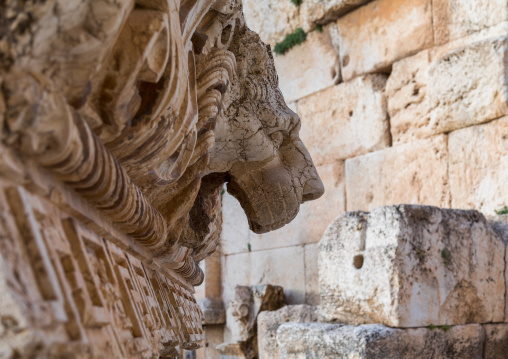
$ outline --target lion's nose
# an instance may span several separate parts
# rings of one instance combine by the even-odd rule
[[[320,198],[324,193],[324,187],[320,179],[310,179],[305,183],[303,191],[302,202],[304,202],[314,200]]]

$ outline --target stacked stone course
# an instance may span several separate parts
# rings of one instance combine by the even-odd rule
[[[311,154],[325,186],[325,195],[317,201],[304,205],[295,220],[281,230],[261,235],[250,233],[238,203],[228,195],[224,197],[224,220],[222,244],[222,298],[226,306],[233,296],[235,286],[268,283],[284,286],[287,304],[320,304],[318,280],[318,242],[331,221],[345,211],[371,211],[378,207],[405,203],[427,205],[445,208],[475,209],[488,216],[508,203],[508,97],[507,90],[508,0],[371,0],[306,0],[298,8],[288,0],[265,1],[246,0],[244,4],[247,24],[273,46],[300,27],[309,32],[306,42],[275,58],[280,87],[289,105],[302,119],[301,135]],[[499,338],[504,331],[483,326],[483,333],[495,332]],[[439,331],[445,338],[452,333]],[[315,29],[322,25],[322,32]]]

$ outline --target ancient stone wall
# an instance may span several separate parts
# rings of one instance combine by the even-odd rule
[[[304,205],[294,221],[280,230],[260,235],[250,232],[236,200],[226,194],[223,199],[222,271],[223,299],[226,305],[233,298],[235,286],[268,283],[283,286],[289,304],[318,304],[317,243],[332,220],[346,211],[361,210],[370,211],[378,206],[406,203],[431,205],[448,208],[476,209],[489,216],[508,204],[508,86],[508,2],[504,0],[370,0],[303,0],[298,7],[289,0],[245,0],[246,22],[273,46],[300,27],[308,33],[306,41],[274,59],[279,75],[280,87],[286,99],[302,119],[302,134],[325,186],[326,195],[316,201]]]

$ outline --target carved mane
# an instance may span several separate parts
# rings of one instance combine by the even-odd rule
[[[101,301],[118,309],[107,309],[133,337],[147,339],[149,349],[130,348],[127,356],[136,357],[146,350],[171,357],[176,347],[193,348],[203,339],[200,321],[201,314],[192,296],[192,287],[203,282],[203,273],[197,263],[215,251],[219,244],[221,220],[221,193],[224,183],[230,181],[233,194],[243,198],[245,191],[233,170],[215,171],[210,168],[212,148],[216,142],[216,121],[228,121],[225,105],[234,81],[248,81],[236,73],[239,41],[234,38],[246,32],[240,0],[136,0],[48,1],[0,4],[3,40],[0,61],[0,125],[0,174],[2,190],[1,200],[9,203],[10,209],[24,218],[31,218],[31,213],[52,213],[33,220],[60,234],[47,238],[39,256],[57,261],[59,242],[70,242],[69,257],[89,285],[82,288],[85,304],[72,333],[86,348],[87,322],[82,316],[91,308],[107,308]],[[126,283],[137,281],[145,283],[143,298],[153,296],[153,312],[145,308],[139,320],[139,308],[131,305],[116,269],[122,267],[143,279],[125,279]],[[290,205],[290,215],[276,223],[283,225],[294,217],[305,194],[303,182],[297,186],[300,199]],[[49,277],[58,277],[58,266],[44,261]],[[85,247],[94,259],[79,259]],[[52,279],[55,293],[67,290]],[[44,218],[59,218],[58,224],[46,222]],[[160,310],[169,303],[169,317]],[[97,274],[82,274],[94,267]],[[27,302],[37,300],[26,293]],[[315,170],[310,177],[320,181]],[[321,195],[322,187],[311,191]],[[92,282],[101,289],[89,289]],[[68,310],[67,328],[72,321]],[[104,326],[95,322],[93,328]],[[34,322],[27,327],[39,327]]]

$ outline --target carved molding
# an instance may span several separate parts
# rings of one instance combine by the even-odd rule
[[[148,357],[158,352],[162,357],[173,357],[177,348],[195,348],[202,339],[201,314],[191,293],[204,279],[198,263],[216,250],[220,242],[221,194],[226,182],[228,191],[238,198],[248,216],[251,229],[259,233],[279,228],[294,219],[302,202],[319,197],[324,190],[308,153],[298,137],[300,119],[288,109],[279,90],[271,50],[244,23],[241,0],[54,0],[21,2],[8,0],[0,5],[0,178],[6,211],[2,217],[20,232],[18,238],[6,229],[5,237],[17,243],[15,248],[2,248],[4,279],[16,273],[8,268],[25,263],[29,268],[23,272],[23,280],[14,278],[3,283],[16,308],[17,285],[25,280],[34,283],[41,280],[51,282],[53,294],[45,298],[46,284],[35,286],[21,295],[26,303],[42,303],[50,309],[47,324],[35,308],[16,318],[18,325],[32,334],[31,340],[21,341],[11,355],[30,355],[34,343],[42,343],[48,356],[67,350],[59,348],[70,340],[93,357],[108,352],[111,357]],[[41,241],[35,233],[47,230],[57,233]],[[7,342],[15,330],[0,334],[0,346]],[[32,242],[37,242],[37,262],[32,262]],[[55,329],[55,340],[39,339]],[[80,231],[89,233],[81,240]]]

